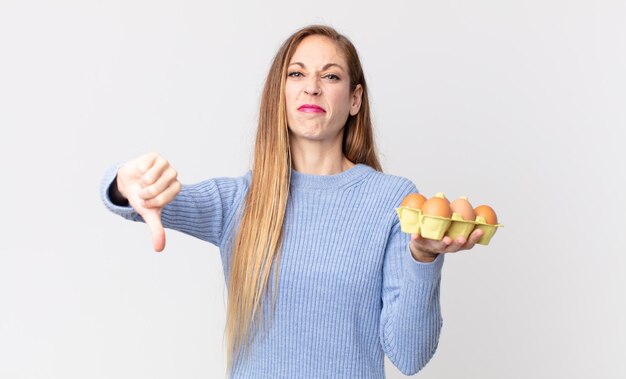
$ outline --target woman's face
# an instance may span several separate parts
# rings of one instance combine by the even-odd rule
[[[360,109],[362,90],[360,83],[352,93],[350,89],[350,80],[347,63],[342,52],[330,38],[323,36],[315,35],[306,37],[298,46],[288,65],[285,92],[287,111],[287,118],[291,139],[302,139],[323,141],[341,138],[344,126],[349,115],[356,115]]]

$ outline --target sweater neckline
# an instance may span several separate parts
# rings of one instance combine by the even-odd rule
[[[367,173],[373,169],[367,165],[361,163],[357,163],[352,167],[347,170],[337,174],[329,175],[323,175],[307,174],[291,169],[291,188],[308,189],[329,189],[327,190],[337,189],[349,184],[357,181]]]

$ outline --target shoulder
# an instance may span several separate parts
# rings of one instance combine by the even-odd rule
[[[388,173],[378,171],[371,169],[372,173],[371,176],[373,180],[391,188],[393,188],[399,191],[409,193],[414,192],[418,192],[417,188],[413,181],[405,177]]]
[[[370,167],[370,174],[368,175],[367,186],[372,196],[384,198],[386,203],[388,202],[394,206],[398,206],[409,193],[418,192],[417,188],[413,181],[405,177],[388,173],[377,171]]]

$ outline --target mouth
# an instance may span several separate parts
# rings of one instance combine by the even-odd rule
[[[299,111],[309,113],[323,113],[326,111],[321,107],[316,105],[310,104],[304,104],[298,108]]]

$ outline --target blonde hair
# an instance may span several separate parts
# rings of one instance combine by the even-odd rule
[[[270,315],[273,316],[277,295],[280,255],[283,236],[283,226],[290,185],[290,177],[292,168],[284,91],[288,64],[300,42],[309,35],[323,35],[334,41],[344,54],[349,68],[351,92],[359,84],[363,87],[361,108],[357,114],[349,116],[344,128],[342,148],[345,156],[354,163],[362,163],[382,172],[374,144],[367,88],[357,51],[350,41],[331,27],[320,25],[312,25],[294,32],[282,45],[273,59],[265,84],[262,96],[254,151],[251,184],[245,200],[245,208],[233,247],[229,278],[226,328],[227,348],[227,373],[231,372],[241,352],[249,353],[253,338],[264,324],[265,302],[271,269],[275,266],[272,305]]]

